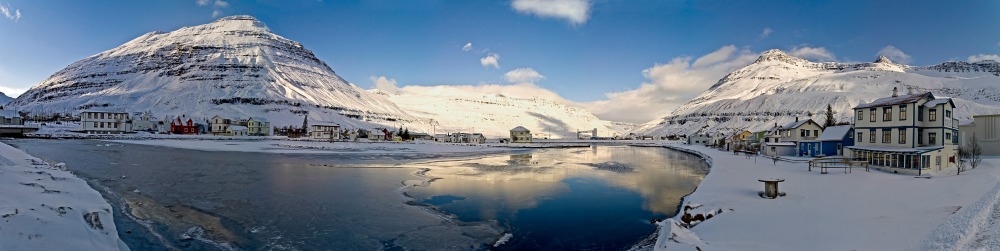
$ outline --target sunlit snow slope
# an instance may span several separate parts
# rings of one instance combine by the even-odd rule
[[[837,120],[850,122],[852,118],[851,109],[857,105],[890,95],[894,87],[899,89],[900,94],[930,92],[939,97],[952,97],[957,105],[956,118],[964,122],[970,121],[972,115],[1000,113],[1000,63],[989,60],[975,63],[961,62],[948,62],[936,65],[920,67],[897,64],[881,56],[875,62],[854,64],[829,62],[817,63],[790,56],[779,50],[771,50],[764,53],[753,63],[729,74],[705,92],[674,111],[668,116],[642,125],[634,131],[639,134],[662,135],[716,132],[728,133],[745,130],[757,131],[767,129],[775,123],[781,125],[795,120],[795,117],[811,118],[823,124],[827,105],[832,105]]]
[[[301,125],[304,114],[308,113],[310,120],[340,123],[348,127],[369,127],[374,123],[388,125],[401,121],[405,122],[415,120],[384,97],[373,95],[343,80],[327,65],[299,43],[274,34],[261,22],[251,16],[231,16],[207,24],[183,28],[167,33],[153,31],[115,48],[73,63],[32,88],[11,103],[19,110],[35,114],[74,113],[91,108],[136,112],[151,111],[158,117],[186,115],[206,119],[214,115],[245,118],[251,116],[269,118],[274,126]]]

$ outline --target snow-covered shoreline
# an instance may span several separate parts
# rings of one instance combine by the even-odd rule
[[[763,157],[751,158],[705,147],[679,144],[664,144],[660,146],[693,154],[709,161],[711,169],[696,190],[685,198],[682,204],[693,215],[714,216],[704,220],[694,220],[695,226],[688,228],[682,219],[683,212],[672,218],[659,222],[656,244],[638,249],[671,250],[890,250],[933,248],[961,249],[976,246],[954,241],[970,241],[956,236],[977,235],[976,231],[989,231],[990,226],[969,227],[960,231],[947,225],[964,225],[971,219],[991,219],[987,215],[995,208],[1000,172],[1000,159],[986,159],[981,167],[957,176],[952,172],[941,172],[927,179],[872,170],[856,169],[847,174],[838,169],[822,175],[818,170],[808,172],[804,163],[773,162]],[[773,200],[761,198],[756,193],[763,190],[763,184],[756,179],[769,177],[782,178],[787,181],[780,183],[779,190],[788,194]]]
[[[113,208],[101,195],[84,181],[65,169],[65,164],[51,165],[7,144],[0,143],[0,212],[0,250],[130,250],[119,237],[112,213]]]

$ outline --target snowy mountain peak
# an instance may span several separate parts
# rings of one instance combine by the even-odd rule
[[[876,63],[893,64],[893,62],[885,56],[880,56],[873,62]]]
[[[416,120],[384,97],[371,94],[343,80],[328,65],[299,43],[272,33],[265,24],[250,16],[230,16],[207,24],[185,27],[169,32],[150,32],[110,50],[102,52],[74,63],[33,87],[13,102],[20,110],[42,115],[58,113],[73,114],[81,110],[97,107],[134,112],[152,112],[158,116],[182,116],[209,118],[216,115],[233,118],[244,117],[265,117],[276,126],[300,124],[305,113],[312,120],[339,123],[347,127],[362,127],[408,122]]]

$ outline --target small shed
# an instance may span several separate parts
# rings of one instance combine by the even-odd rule
[[[773,157],[782,156],[795,156],[796,144],[791,142],[778,142],[776,143],[764,143],[763,151],[765,155]]]

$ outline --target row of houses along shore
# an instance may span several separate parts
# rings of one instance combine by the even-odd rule
[[[319,122],[304,122],[305,127],[272,127],[271,123],[265,119],[257,117],[242,118],[238,119],[216,116],[204,121],[186,116],[167,117],[158,119],[148,112],[129,113],[120,111],[91,109],[80,112],[80,127],[77,132],[96,135],[109,134],[125,134],[139,132],[170,134],[187,134],[192,135],[207,134],[223,136],[287,136],[291,138],[308,138],[320,140],[352,140],[363,139],[384,141],[421,140],[433,140],[439,142],[481,144],[486,143],[486,138],[482,133],[468,132],[460,132],[430,135],[426,133],[416,132],[411,133],[407,130],[402,128],[397,129],[382,127],[364,129],[352,128],[343,128],[340,124]],[[510,143],[532,143],[531,131],[520,125],[510,130],[511,137],[499,141]]]
[[[939,98],[930,93],[899,95],[898,90],[894,88],[892,95],[853,107],[852,121],[826,127],[810,119],[799,120],[782,125],[775,124],[767,130],[755,132],[745,130],[731,135],[715,134],[697,134],[687,136],[687,144],[701,144],[723,148],[729,150],[764,154],[769,157],[814,158],[841,158],[846,160],[863,161],[874,167],[896,173],[915,174],[941,172],[957,166],[960,145],[979,144],[983,155],[992,156],[1000,155],[1000,115],[987,115],[973,116],[973,123],[962,125],[953,117],[956,107],[951,98]]]

